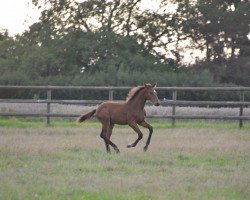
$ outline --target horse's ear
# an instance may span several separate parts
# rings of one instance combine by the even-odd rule
[[[148,87],[148,85],[144,83],[143,84],[147,89]]]
[[[157,83],[156,83],[152,85],[153,88],[157,86]]]

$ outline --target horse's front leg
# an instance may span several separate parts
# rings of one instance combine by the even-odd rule
[[[145,121],[141,122],[140,125],[144,127],[149,129],[149,134],[146,144],[144,148],[144,151],[147,151],[149,145],[151,140],[151,138],[153,131],[153,127]]]
[[[143,135],[138,126],[136,122],[131,122],[130,124],[129,122],[129,126],[138,134],[138,136],[137,140],[133,143],[129,145],[127,145],[127,148],[134,147],[136,146],[139,141],[143,138]]]

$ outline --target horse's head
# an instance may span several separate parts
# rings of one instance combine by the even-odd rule
[[[155,90],[156,84],[150,85],[152,84],[144,84],[144,85],[146,89],[145,95],[147,100],[151,101],[155,106],[159,106],[160,104],[160,102],[158,98],[157,93]]]

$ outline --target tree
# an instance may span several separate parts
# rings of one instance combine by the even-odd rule
[[[58,1],[56,0],[45,0],[44,3],[50,5],[49,9],[43,11],[40,23],[42,26],[46,26],[49,30],[46,35],[52,38],[62,37],[69,33],[76,32],[80,32],[91,33],[99,36],[98,41],[106,40],[115,35],[121,38],[125,37],[137,42],[137,44],[140,48],[141,54],[145,57],[149,55],[152,55],[158,58],[158,63],[165,64],[165,66],[170,68],[170,64],[173,64],[175,68],[179,62],[180,64],[180,56],[178,51],[169,50],[169,45],[177,44],[184,38],[179,35],[180,16],[168,11],[169,1],[161,1],[158,11],[147,10],[143,10],[140,8],[141,0],[132,0],[126,1],[116,0],[112,1],[108,0],[87,0],[81,3],[71,0]],[[176,62],[168,62],[170,55]],[[40,1],[36,0],[33,0],[34,4],[38,6]]]
[[[249,79],[250,76],[249,71],[247,66],[249,61],[250,49],[249,45],[250,43],[249,37],[250,31],[250,27],[247,25],[250,20],[250,5],[248,1],[244,0],[204,0],[190,1],[187,0],[183,1],[176,1],[178,4],[177,12],[186,19],[182,21],[182,28],[183,34],[190,38],[192,42],[201,52],[205,52],[206,56],[202,64],[197,65],[200,66],[207,67],[215,76],[215,78],[223,82],[232,82],[246,85],[247,81],[244,79]],[[243,79],[240,82],[240,78],[233,78],[236,74]]]

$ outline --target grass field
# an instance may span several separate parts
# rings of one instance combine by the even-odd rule
[[[250,133],[248,124],[243,130],[237,129],[237,122],[233,125],[228,124],[199,125],[196,121],[186,125],[181,123],[175,128],[159,123],[153,123],[155,129],[149,149],[146,154],[142,151],[147,135],[147,129],[142,129],[145,134],[143,140],[133,149],[127,149],[126,145],[135,140],[136,134],[129,128],[115,127],[112,139],[122,151],[118,156],[113,151],[111,155],[106,154],[103,141],[99,137],[100,127],[97,123],[91,122],[78,126],[74,125],[70,122],[66,123],[55,123],[50,127],[46,127],[40,122],[26,122],[3,119],[0,122],[0,199],[23,199],[32,200],[37,199],[116,200],[124,200],[151,199],[156,200],[175,199],[188,200],[199,199],[237,200],[250,198]]]

